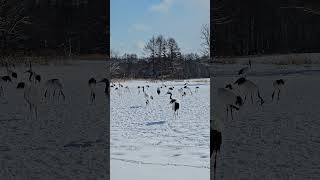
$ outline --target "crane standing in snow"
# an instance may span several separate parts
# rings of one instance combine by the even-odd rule
[[[245,102],[248,95],[252,98],[251,99],[253,105],[253,98],[256,94],[260,100],[260,105],[263,105],[264,101],[260,94],[259,88],[258,87],[255,83],[251,81],[246,79],[247,78],[241,77],[243,78],[240,78],[234,82],[241,91],[242,92],[244,93],[244,100]]]
[[[35,76],[31,75],[29,78],[29,82],[28,83],[22,82],[18,83],[17,87],[15,88],[19,89],[23,89],[24,91],[24,96],[23,94],[24,99],[29,106],[31,117],[31,119],[33,114],[34,114],[36,121],[38,118],[38,107],[40,103],[41,99],[41,95],[39,89],[37,81],[39,82],[39,80],[37,80]],[[40,129],[42,125],[42,124],[40,121]]]
[[[234,92],[227,88],[218,88],[217,92],[218,92],[217,102],[218,102],[221,107],[225,107],[226,108],[227,116],[230,109],[231,117],[233,120],[233,109],[239,110],[242,105],[243,105],[243,101],[241,97],[235,94]],[[228,87],[228,86],[229,85],[225,86]]]
[[[161,92],[159,86],[157,89],[157,93],[159,96]]]
[[[88,83],[90,91],[90,101],[91,103],[95,102],[96,92],[96,83],[97,83],[96,79],[92,77],[92,78],[89,79]]]
[[[100,81],[98,82],[101,83],[105,83],[105,90],[104,91],[108,98],[110,95],[110,83],[109,79],[105,78],[104,78]]]
[[[178,117],[178,111],[180,107],[180,103],[179,103],[178,99],[172,98],[172,93],[169,91],[166,93],[170,95],[170,104],[172,104],[172,108],[174,112],[174,116],[175,118]]]
[[[46,91],[45,89],[44,97],[47,97],[48,91],[50,94],[50,91],[53,98],[54,98],[56,94],[57,91],[58,95],[58,101],[61,94],[62,98],[63,96],[63,100],[65,100],[65,96],[63,90],[63,85],[59,79],[51,79],[46,81],[45,85]]]

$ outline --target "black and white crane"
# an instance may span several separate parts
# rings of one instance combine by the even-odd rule
[[[159,96],[161,92],[159,86],[157,89],[157,93]]]
[[[104,78],[100,81],[98,82],[101,83],[105,83],[105,90],[104,91],[105,93],[109,98],[110,94],[110,84],[109,86],[110,82],[109,79],[105,78]]]
[[[28,105],[32,117],[33,113],[35,116],[36,121],[38,118],[38,106],[40,105],[41,99],[41,95],[39,87],[39,85],[37,82],[38,80],[35,79],[35,76],[32,75],[30,79],[29,77],[29,82],[19,82],[16,88],[19,89],[23,89],[24,91],[24,96],[23,94],[24,99]],[[40,128],[41,126],[41,121],[40,123]]]
[[[172,93],[169,91],[166,93],[170,95],[170,104],[172,104],[172,109],[174,112],[174,116],[175,118],[178,117],[178,111],[180,107],[180,103],[179,103],[178,99],[172,98]]]
[[[197,93],[199,89],[199,86],[196,86],[195,89],[195,93]]]
[[[217,92],[218,94],[217,100],[219,107],[221,107],[226,108],[227,116],[230,109],[231,117],[233,120],[233,109],[238,110],[239,110],[242,105],[243,105],[243,101],[241,97],[237,95],[232,91],[230,89],[224,88],[218,88]]]
[[[90,102],[93,103],[95,102],[96,94],[96,86],[97,82],[95,78],[94,79],[93,77],[89,79],[88,84],[90,91]]]
[[[242,68],[238,71],[238,75],[243,75],[247,74],[248,70],[249,72],[249,67],[243,67],[245,68]]]
[[[192,96],[192,92],[190,88],[190,86],[189,88],[186,84],[184,87],[184,89],[187,89],[190,93]]]
[[[54,98],[56,95],[57,92],[58,94],[57,100],[58,98],[58,101],[61,95],[64,101],[65,100],[65,96],[63,90],[63,86],[62,82],[58,79],[54,78],[55,79],[50,79],[45,82],[44,87],[45,85],[45,90],[44,97],[47,98],[48,96],[48,92],[50,97],[50,95]]]
[[[252,105],[254,102],[253,103],[253,98],[257,95],[260,101],[260,105],[263,105],[264,101],[260,94],[259,88],[258,87],[255,83],[247,79],[243,77],[238,79],[233,83],[237,85],[236,87],[243,93],[244,97],[244,103],[246,100],[247,96],[249,96],[251,97]]]
[[[13,77],[11,78],[17,79],[18,76],[16,72],[10,69],[8,63],[6,63],[6,65],[7,75]]]
[[[247,67],[245,67],[241,68],[238,72],[238,75],[245,75],[250,71],[251,67],[251,61],[249,58],[249,62]]]

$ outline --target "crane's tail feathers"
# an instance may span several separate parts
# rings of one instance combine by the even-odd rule
[[[65,96],[62,90],[60,92],[63,97],[63,100],[65,100]]]
[[[238,111],[239,111],[239,107],[232,105],[230,105],[231,110],[232,108],[237,110]]]

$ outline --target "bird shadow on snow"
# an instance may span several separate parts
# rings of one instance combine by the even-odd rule
[[[171,122],[163,121],[156,121],[152,122],[148,122],[144,125],[149,126],[158,125],[162,125],[167,123],[168,126],[170,130],[176,133],[180,133],[178,134],[185,133],[183,132],[178,130],[173,127],[172,126],[170,123]]]
[[[159,125],[164,124],[167,122],[165,121],[158,121],[154,122],[150,122],[146,123],[146,126]]]
[[[142,108],[144,106],[130,106],[131,109]]]

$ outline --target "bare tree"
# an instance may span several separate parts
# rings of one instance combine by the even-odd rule
[[[159,60],[161,60],[161,58],[165,56],[166,50],[166,39],[161,35],[159,35],[156,39],[156,47],[157,45],[156,51],[157,49],[156,54]]]
[[[24,33],[24,28],[23,28],[25,24],[30,24],[30,20],[29,17],[25,16],[24,13],[24,7],[21,1],[15,0],[0,0],[0,42],[3,52],[6,51],[10,44],[11,45],[18,45],[20,40],[22,40],[26,39],[26,37]]]
[[[148,54],[152,61],[153,76],[155,76],[156,72],[155,74],[155,60],[157,48],[156,38],[153,36],[147,43],[144,48],[144,51]]]
[[[111,49],[110,51],[110,55],[111,59],[117,59],[121,56],[119,56],[119,52],[115,50]]]
[[[184,55],[184,59],[187,61],[193,61],[200,60],[200,58],[198,54],[196,53],[189,53]]]
[[[159,71],[161,75],[166,67],[164,60],[166,56],[166,47],[167,41],[162,35],[158,35],[160,36],[157,36],[156,40],[156,44],[157,48],[156,46],[157,63],[156,63],[158,68],[157,69],[157,74],[159,74]]]
[[[120,64],[118,60],[108,60],[107,63],[107,73],[106,71],[107,78],[111,78],[114,77],[120,73],[119,70],[120,72]]]
[[[179,48],[178,44],[174,38],[169,38],[167,41],[167,56],[171,59],[177,58],[180,52],[180,48]]]
[[[202,42],[201,44],[202,48],[202,52],[204,56],[210,57],[210,28],[208,24],[206,24],[202,26],[201,31],[201,38]]]

